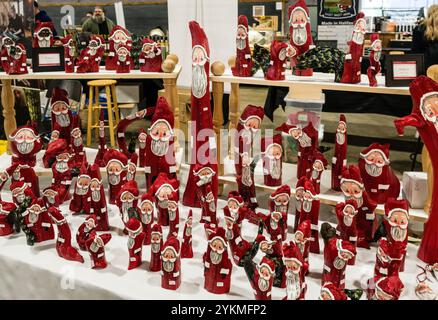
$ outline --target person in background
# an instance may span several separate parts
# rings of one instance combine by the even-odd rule
[[[417,53],[424,54],[424,60],[426,69],[435,64],[438,64],[438,5],[431,5],[428,10],[426,18],[415,28],[413,32],[412,49],[412,53]]]
[[[9,14],[9,21],[8,30],[17,38],[13,40],[16,40],[24,36],[24,29],[22,16],[21,16],[17,14],[15,6],[11,6]]]
[[[88,19],[93,17],[93,11],[90,11],[86,13],[85,18],[84,16],[81,20],[81,25],[83,25],[85,21],[89,20]]]
[[[89,32],[96,35],[104,35],[108,36],[112,30],[115,25],[113,21],[106,17],[104,7],[96,6],[94,10],[93,16],[85,21],[82,26],[82,32]]]
[[[34,5],[34,15],[35,25],[42,22],[52,22],[52,19],[50,18],[45,10],[40,10],[39,6],[38,1],[35,0],[33,3]],[[56,28],[53,32],[54,36],[57,36]]]

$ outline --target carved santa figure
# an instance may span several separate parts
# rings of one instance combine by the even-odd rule
[[[109,191],[109,204],[115,204],[118,195],[126,179],[126,168],[128,161],[126,155],[119,151],[111,149],[105,153],[104,157],[104,161],[106,164],[106,169],[108,177]]]
[[[157,43],[149,38],[145,37],[142,42],[142,49],[140,53],[139,59],[140,69],[143,72],[162,72],[161,66],[162,64],[162,52],[160,44]]]
[[[360,153],[360,159],[358,160],[358,164],[363,182],[366,190],[371,199],[379,204],[385,203],[388,198],[398,198],[400,191],[400,182],[399,180],[390,166],[389,155],[389,144],[381,145],[378,143],[374,143]]]
[[[46,48],[53,47],[54,43],[54,36],[53,34],[54,26],[52,22],[41,22],[36,25],[33,36],[33,40],[32,47],[35,48]]]
[[[286,284],[286,296],[283,300],[304,300],[307,289],[307,286],[305,282],[305,275],[308,269],[308,265],[309,264],[305,263],[299,248],[292,240],[288,243],[283,244],[283,260],[286,270],[285,274]]]
[[[136,174],[137,170],[138,154],[133,152],[128,162],[126,176],[126,181],[135,181]]]
[[[136,181],[129,181],[124,183],[119,192],[116,201],[117,206],[119,207],[119,211],[122,222],[126,225],[130,218],[134,217],[133,214],[137,214],[138,208],[137,209],[139,194],[139,190]],[[140,217],[134,216],[139,220],[140,220]]]
[[[89,190],[91,179],[89,172],[89,166],[85,163],[83,163],[76,181],[75,188],[72,199],[69,206],[70,211],[77,214],[83,211],[86,213],[90,213],[90,206],[89,208],[91,192]]]
[[[131,54],[127,47],[123,45],[121,45],[117,48],[116,53],[117,60],[116,65],[117,65],[116,69],[116,73],[129,73],[132,67],[132,63]]]
[[[128,159],[134,164],[137,165],[138,155],[135,150],[135,144],[133,147],[132,143],[135,141],[132,139],[128,146],[125,133],[128,127],[132,124],[148,116],[152,115],[155,109],[154,107],[141,110],[127,116],[120,120],[117,126],[117,143],[120,151],[125,154]]]
[[[192,234],[193,216],[191,208],[188,215],[188,216],[186,220],[184,229],[183,234],[183,240],[181,248],[181,258],[193,258],[192,238]]]
[[[52,92],[51,105],[51,112],[52,130],[58,131],[58,138],[64,139],[70,142],[72,129],[73,129],[73,117],[72,112],[70,108],[70,104],[67,91],[58,87],[55,87]]]
[[[294,230],[297,230],[297,228],[300,222],[300,219],[303,201],[304,191],[304,185],[306,181],[308,181],[307,177],[305,176],[304,176],[299,179],[298,179],[295,190],[295,197],[294,195],[295,201],[295,213]]]
[[[151,256],[150,260],[149,269],[150,271],[155,272],[161,271],[161,250],[163,246],[163,237],[161,225],[157,224],[152,225],[151,234]]]
[[[314,47],[313,42],[311,31],[311,21],[309,15],[309,10],[306,4],[305,0],[298,0],[294,5],[290,5],[288,9],[290,42],[291,46],[295,48],[297,57],[305,53],[310,49]],[[313,69],[309,68],[307,69],[295,69],[294,74],[298,76],[313,76]]]
[[[357,230],[356,219],[358,211],[357,210],[357,204],[355,200],[350,199],[343,203],[338,203],[336,206],[336,212],[338,223],[336,230],[336,234],[338,238],[348,241],[354,246],[356,246],[357,238]],[[355,265],[355,257],[349,260],[350,265]]]
[[[334,155],[332,159],[331,184],[331,188],[336,191],[340,191],[340,181],[342,177],[342,171],[344,166],[347,166],[347,161],[346,157],[347,149],[347,128],[346,119],[345,115],[341,114],[339,120],[336,132],[335,148]]]
[[[286,60],[288,57],[290,51],[287,43],[274,40],[271,44],[270,51],[270,65],[265,75],[265,79],[270,80],[285,80],[286,66]]]
[[[345,83],[356,84],[361,82],[361,64],[363,52],[365,36],[366,32],[366,21],[364,18],[365,16],[363,12],[359,12],[356,17],[353,27],[353,32],[352,37],[348,44],[349,44],[349,52],[345,57],[343,74],[341,79],[341,83]]]
[[[382,42],[379,38],[378,34],[375,33],[371,35],[371,52],[369,58],[370,65],[367,71],[367,75],[369,80],[369,84],[372,88],[377,86],[376,74],[377,76],[381,71],[381,65],[380,60],[382,52]]]
[[[287,213],[274,211],[269,214],[270,215],[265,215],[261,213],[258,214],[261,220],[263,221],[265,229],[270,236],[271,240],[274,240],[280,243],[286,239],[287,228],[286,219],[285,217]]]
[[[402,267],[403,259],[406,253],[406,243],[400,242],[393,242],[389,241],[385,238],[381,238],[378,242],[378,246],[376,256],[376,261],[374,271],[374,280],[376,281],[383,277],[392,276],[396,276],[398,277]]]
[[[118,25],[117,25],[112,29],[108,38],[109,42],[109,51],[108,56],[105,62],[105,66],[106,70],[116,70],[118,61],[118,54],[117,50],[124,45],[127,51],[131,51],[132,47],[132,39],[131,35],[128,30]],[[131,59],[129,56],[129,60]]]
[[[388,277],[384,277],[377,280],[374,284],[370,285],[367,291],[367,296],[368,300],[398,300],[403,290],[404,286],[399,277],[397,276],[390,276]]]
[[[55,207],[51,207],[47,210],[50,217],[57,226],[58,232],[56,247],[57,252],[60,257],[72,261],[77,261],[82,263],[85,261],[76,248],[72,247],[71,242],[71,233],[70,228],[65,218],[59,209]]]
[[[74,43],[74,40],[71,35],[68,35],[62,39],[63,44],[64,48],[64,62],[65,72],[68,73],[73,73],[75,70],[75,63],[76,59],[75,55],[76,47]]]
[[[263,234],[263,224],[259,223],[258,233],[254,241],[251,243],[242,237],[240,233],[240,227],[235,223],[235,219],[230,216],[226,216],[225,219],[226,226],[225,237],[227,241],[230,248],[230,252],[232,256],[233,262],[238,266],[242,267],[246,264],[252,262],[254,258],[258,251],[261,242],[266,240]]]
[[[80,225],[76,234],[76,241],[78,245],[81,250],[86,250],[86,241],[89,239],[91,232],[95,230],[97,225],[97,218],[94,214],[87,217],[86,217],[85,221]]]
[[[166,173],[161,173],[154,182],[147,192],[156,198],[156,205],[158,213],[157,222],[162,226],[169,226],[169,219],[168,204],[169,198],[173,192],[178,193],[179,184],[178,180],[174,179],[169,179]]]
[[[147,137],[147,133],[142,127],[141,129],[140,127],[138,136],[139,156],[139,166],[141,167],[145,167],[146,165],[146,155]]]
[[[135,218],[130,218],[125,225],[126,229],[128,232],[128,243],[127,243],[129,255],[129,261],[128,270],[131,270],[141,265],[142,261],[142,248],[144,240],[145,234],[142,229],[141,222]]]
[[[309,262],[310,241],[311,235],[311,224],[310,220],[306,220],[301,222],[297,228],[297,229],[294,234],[293,239],[295,243],[298,247],[300,251],[303,258],[303,261],[308,264]]]
[[[7,36],[3,36],[0,40],[0,54],[1,66],[6,73],[7,74],[9,74],[11,56],[12,54],[13,47],[15,47],[15,43],[11,38]]]
[[[73,162],[74,162],[74,166],[80,168],[84,162],[87,162],[87,158],[84,149],[82,133],[80,127],[79,121],[79,117],[80,116],[76,115],[72,117],[72,126],[70,142],[71,147],[74,153]]]
[[[263,257],[260,263],[256,264],[251,260],[245,261],[244,268],[253,290],[254,294],[256,300],[271,300],[271,292],[274,278],[275,274],[275,263],[266,257]]]
[[[77,61],[77,73],[93,73],[99,72],[99,68],[102,57],[104,53],[104,41],[102,37],[96,35],[92,35],[87,48],[82,50],[80,56]]]
[[[238,191],[230,191],[228,195],[227,205],[223,208],[224,216],[227,217],[232,217],[234,222],[238,228],[239,236],[242,222],[245,217],[246,217],[246,213],[248,210],[244,205],[244,203],[243,198],[239,195]]]
[[[248,20],[245,15],[240,15],[238,18],[238,22],[236,38],[236,54],[235,65],[232,69],[232,75],[240,77],[248,77],[252,76],[252,70],[253,64],[251,54],[251,50],[249,44],[249,35]]]
[[[89,199],[90,201],[88,205],[90,213],[96,215],[97,221],[97,231],[109,231],[109,227],[108,212],[105,194],[99,167],[97,164],[93,164],[90,169],[90,177],[91,179],[89,188],[90,190],[90,194]]]
[[[327,169],[328,162],[322,153],[316,150],[315,149],[313,153],[310,157],[310,161],[312,164],[310,177],[310,181],[311,181],[314,187],[316,193],[319,194],[320,192],[321,177],[324,170]]]
[[[112,235],[108,233],[102,234],[98,234],[93,230],[90,235],[85,244],[88,252],[89,252],[91,261],[92,269],[103,269],[107,267],[107,263],[105,255],[105,245],[112,239]]]
[[[320,253],[319,238],[319,230],[318,225],[319,217],[320,201],[314,189],[313,185],[310,181],[306,181],[304,185],[303,200],[300,216],[300,220],[299,224],[306,220],[310,220],[311,224],[310,252],[318,254]]]
[[[355,200],[356,202],[358,211],[356,221],[358,239],[357,240],[357,247],[370,248],[369,243],[373,241],[373,226],[375,218],[375,214],[374,211],[377,205],[368,195],[364,187],[359,168],[353,164],[348,167],[345,167],[342,173],[341,184],[341,189],[346,200]]]
[[[151,228],[154,221],[155,211],[156,211],[155,206],[155,201],[154,197],[146,193],[141,196],[141,198],[139,207],[140,211],[140,218],[143,228],[144,233],[145,231],[145,237],[144,244],[148,246],[151,242]]]
[[[406,199],[402,199],[398,200],[393,198],[389,198],[385,204],[385,214],[384,225],[386,230],[387,236],[389,241],[394,242],[401,242],[407,245],[408,241],[409,210],[409,205]]]
[[[11,171],[11,181],[21,181],[26,182],[37,198],[40,194],[39,181],[33,168],[36,166],[36,154],[42,149],[42,142],[35,128],[27,126],[16,128],[9,137],[10,145],[12,153],[11,164],[9,171]]]
[[[263,239],[261,234],[259,237],[260,239],[259,247],[261,252],[264,253],[267,258],[274,262],[275,266],[275,274],[273,286],[281,288],[286,288],[286,279],[285,274],[286,270],[285,266],[283,262],[283,253],[282,242],[277,241],[273,240]]]
[[[340,239],[336,237],[333,237],[326,242],[324,250],[324,264],[322,278],[322,285],[328,282],[332,283],[341,289],[345,289],[345,271],[349,260],[353,258],[356,254],[356,248],[350,242]]]
[[[174,290],[178,289],[181,283],[181,272],[180,249],[180,242],[176,237],[170,236],[164,244],[161,253],[162,266],[161,271],[161,287],[170,290]]]
[[[48,213],[41,198],[33,198],[32,202],[26,210],[22,215],[24,219],[24,225],[31,230],[35,237],[34,243],[38,243],[54,239],[55,234],[53,229],[52,222]]]
[[[14,227],[8,217],[11,212],[16,208],[16,205],[13,203],[0,200],[0,236],[6,236],[12,234],[14,231]]]
[[[27,58],[26,49],[24,45],[20,43],[12,47],[11,54],[9,58],[9,65],[8,74],[12,75],[16,75],[27,74],[28,70],[26,62]]]
[[[167,238],[168,239],[172,236],[176,238],[178,237],[179,227],[179,212],[178,203],[179,197],[178,192],[172,192],[168,198],[168,210],[169,228],[169,232]]]
[[[322,287],[318,299],[321,300],[326,300],[341,301],[348,300],[348,298],[343,289],[341,289],[332,283],[328,282],[326,282]]]
[[[106,152],[108,149],[106,144],[105,131],[105,123],[103,120],[99,120],[99,142],[98,151],[95,158],[94,163],[95,164],[96,164],[100,167],[105,167],[106,165],[105,161],[104,160],[104,156]]]
[[[10,187],[13,202],[16,206],[20,206],[28,197],[32,199],[32,200],[36,198],[31,188],[25,182],[21,181],[14,181],[16,182],[11,182]]]
[[[48,208],[52,206],[59,207],[59,197],[57,189],[59,189],[55,186],[50,186],[43,189],[42,193],[42,197],[44,201],[46,208]]]
[[[209,82],[210,64],[210,52],[207,38],[205,32],[196,21],[190,21],[189,26],[192,38],[192,81],[191,96],[192,124],[196,124],[191,133],[192,145],[191,164],[182,202],[184,206],[200,207],[200,200],[194,191],[196,188],[196,178],[194,175],[194,169],[197,165],[202,164],[211,168],[216,174],[218,172],[217,159],[217,149],[216,138],[213,129],[213,124],[211,107],[210,102],[210,86]],[[212,184],[211,186],[214,197],[217,198],[218,190],[218,176],[215,174],[212,178]],[[199,134],[201,130],[203,134]]]
[[[193,174],[196,187],[196,193],[201,205],[201,223],[207,223],[216,224],[215,218],[216,218],[216,200],[213,194],[212,187],[213,178],[217,175],[209,165],[203,166],[198,164],[192,169],[194,170]],[[213,222],[212,217],[214,220]]]
[[[282,138],[281,134],[277,134],[272,138],[261,138],[261,150],[263,157],[263,164],[264,184],[267,186],[280,186],[282,183],[282,155],[283,151],[282,144]]]
[[[228,249],[225,238],[225,231],[222,227],[218,227],[209,237],[207,251],[203,254],[204,274],[204,288],[208,291],[215,294],[224,294],[229,292],[232,272],[232,263],[228,256]]]
[[[289,186],[287,185],[283,185],[278,188],[270,195],[269,200],[269,208],[271,212],[275,211],[285,213],[284,217],[286,226],[288,225],[288,216],[290,199],[291,191]]]
[[[168,174],[170,178],[176,178],[176,165],[174,149],[174,133],[173,129],[174,125],[174,115],[167,101],[164,97],[160,97],[157,102],[155,112],[152,117],[150,126],[146,140],[145,154],[144,157],[147,187],[150,187],[160,173],[164,173]]]

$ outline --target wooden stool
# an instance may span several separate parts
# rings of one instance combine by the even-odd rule
[[[88,121],[87,126],[87,146],[90,146],[91,140],[92,130],[96,128],[96,137],[98,137],[99,131],[99,119],[103,109],[107,109],[108,115],[108,125],[103,126],[108,129],[109,127],[111,147],[115,147],[115,134],[117,126],[119,122],[119,112],[115,87],[117,80],[94,80],[87,82],[89,89]],[[101,106],[99,100],[99,92],[101,87],[105,87],[106,96],[107,102],[107,106]],[[113,111],[115,116],[115,121],[113,121]]]

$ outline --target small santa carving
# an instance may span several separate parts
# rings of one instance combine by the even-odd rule
[[[281,241],[272,240],[264,239],[260,239],[260,243],[259,247],[261,252],[265,254],[265,256],[271,260],[275,263],[275,276],[273,286],[281,288],[286,288],[286,279],[285,274],[286,270],[285,266],[283,262],[283,252],[282,245]],[[263,236],[261,235],[258,237],[260,238]]]
[[[135,218],[130,218],[125,225],[126,229],[128,232],[128,243],[127,243],[129,255],[129,261],[128,270],[131,270],[141,265],[142,261],[142,248],[144,240],[145,234],[142,229],[141,222]]]
[[[156,214],[155,202],[154,197],[146,193],[141,196],[141,201],[139,206],[140,212],[140,218],[143,228],[144,233],[145,231],[145,237],[144,244],[148,246],[151,242],[151,231],[152,225],[154,221],[154,217]]]
[[[320,201],[314,189],[313,185],[310,181],[306,181],[304,185],[303,200],[300,216],[300,220],[299,224],[301,224],[303,221],[310,220],[311,224],[311,231],[310,248],[310,252],[318,254],[320,253],[319,238],[319,232],[318,225],[319,217]]]
[[[13,203],[0,200],[0,236],[6,236],[12,234],[14,231],[14,227],[9,218],[8,217],[11,212],[16,208],[16,205]]]
[[[163,249],[161,253],[162,266],[161,273],[161,287],[170,290],[177,290],[181,283],[181,272],[180,249],[180,242],[176,237],[170,236],[164,244]]]
[[[152,272],[156,272],[161,271],[161,250],[163,246],[163,238],[162,229],[160,225],[155,223],[152,227],[151,232],[151,256],[150,260],[149,269]]]
[[[105,65],[106,70],[116,70],[118,61],[118,49],[123,46],[129,51],[133,50],[132,49],[132,39],[131,35],[128,30],[118,25],[112,29],[110,34],[108,38],[109,44],[109,51],[108,56],[106,60]],[[130,56],[127,60],[131,60]]]
[[[172,192],[169,197],[168,200],[168,206],[169,232],[167,238],[168,239],[173,236],[173,237],[177,238],[178,237],[179,227],[179,210],[178,203],[179,197],[178,192]]]
[[[192,237],[192,236],[193,214],[191,208],[188,215],[188,216],[186,220],[184,229],[183,234],[183,240],[181,248],[181,258],[193,258]]]
[[[71,35],[68,35],[62,39],[63,44],[64,48],[64,56],[65,72],[68,73],[72,73],[75,71],[75,67],[76,57],[75,58],[76,52],[76,48],[75,43]]]
[[[348,241],[354,246],[356,246],[357,238],[357,232],[356,219],[358,211],[357,210],[357,204],[355,200],[350,199],[343,203],[338,203],[336,206],[336,212],[338,223],[336,230],[336,234],[338,238]],[[354,265],[355,261],[355,257],[349,260],[349,265]]]
[[[324,263],[322,279],[322,285],[328,282],[332,283],[341,289],[345,289],[345,273],[348,262],[351,259],[356,255],[356,249],[350,242],[336,238],[337,237],[332,237],[326,242],[324,250]]]
[[[140,167],[145,167],[146,165],[146,154],[147,136],[148,136],[146,132],[142,127],[141,129],[140,127],[138,136],[139,156],[139,163]]]
[[[100,167],[104,167],[107,165],[104,161],[104,156],[108,148],[107,149],[105,134],[105,123],[103,120],[99,120],[99,142],[98,151],[95,159],[94,164],[96,164]]]
[[[195,179],[196,189],[197,196],[200,202],[201,206],[201,223],[210,223],[214,228],[217,224],[216,217],[216,206],[217,200],[214,196],[212,188],[213,177],[217,175],[210,166],[195,165],[193,175]]]
[[[22,215],[24,219],[22,225],[22,229],[26,232],[26,231],[23,227],[28,228],[33,235],[34,239],[34,243],[42,242],[54,239],[54,231],[51,220],[44,205],[43,199],[39,198],[31,197],[32,201],[30,205]],[[25,235],[29,238],[29,233]]]
[[[130,218],[134,217],[140,219],[137,206],[138,205],[139,191],[136,181],[128,181],[123,184],[118,194],[116,202],[118,207],[119,207],[119,211],[122,222],[126,225]]]
[[[90,213],[90,200],[91,193],[89,189],[90,185],[91,179],[89,172],[89,167],[87,164],[83,163],[76,181],[75,188],[72,199],[69,206],[70,211],[77,214],[83,211],[86,213]]]
[[[128,161],[126,177],[126,181],[135,181],[137,169],[138,156],[137,153],[134,152]]]
[[[15,47],[15,43],[11,38],[7,36],[3,36],[0,40],[0,57],[2,69],[8,74],[9,74],[10,70],[10,62],[12,54],[13,48]]]
[[[314,187],[316,193],[319,194],[320,192],[321,177],[323,173],[324,170],[327,169],[328,162],[322,153],[316,150],[315,149],[313,153],[310,157],[310,161],[312,164],[310,177],[310,181],[311,181]]]
[[[168,200],[172,193],[178,192],[179,184],[178,180],[174,179],[170,179],[166,173],[161,173],[157,178],[151,187],[149,188],[148,193],[156,198],[156,205],[158,213],[158,223],[162,226],[169,226]]]
[[[27,74],[28,70],[26,62],[27,58],[26,49],[24,45],[22,44],[17,44],[11,48],[11,55],[9,56],[8,63],[9,61],[9,66],[6,70],[9,75],[16,75]]]
[[[100,172],[100,168],[97,164],[93,164],[90,169],[90,187],[89,185],[90,193],[89,202],[88,206],[91,214],[95,214],[97,219],[97,231],[109,231],[109,227],[108,212],[105,193]]]
[[[367,75],[369,80],[369,84],[372,88],[377,86],[376,74],[377,76],[381,71],[381,65],[380,60],[382,52],[382,42],[379,38],[378,34],[375,33],[371,35],[371,52],[369,58],[370,65],[367,71]]]
[[[51,103],[51,111],[52,131],[56,131],[55,137],[52,136],[53,140],[60,138],[65,140],[70,141],[71,137],[71,133],[73,128],[73,117],[71,109],[67,91],[58,87],[53,89]]]
[[[82,164],[87,162],[86,152],[85,154],[82,133],[80,127],[79,121],[79,117],[80,116],[76,115],[72,117],[72,128],[71,132],[70,145],[74,153],[73,162],[74,162],[74,166],[79,168],[83,165]]]
[[[30,198],[31,201],[36,198],[31,188],[25,182],[21,181],[14,181],[16,182],[11,182],[10,187],[9,187],[11,192],[13,203],[17,206],[19,206],[23,204],[26,199],[26,198]]]
[[[244,266],[245,271],[247,276],[249,280],[255,296],[255,300],[271,300],[272,297],[271,294],[272,287],[275,274],[275,263],[266,257],[263,257],[260,263],[256,265],[252,260],[246,260]]]
[[[131,65],[132,63],[131,54],[127,47],[123,45],[122,45],[117,48],[116,52],[117,60],[116,65],[117,65],[116,69],[116,73],[129,73],[132,67]]]
[[[305,220],[300,223],[297,229],[294,234],[293,239],[295,243],[300,251],[303,258],[303,261],[307,264],[309,264],[310,239],[311,237],[311,224],[310,220]]]
[[[246,213],[248,210],[244,205],[244,203],[243,198],[239,195],[238,191],[230,191],[228,195],[227,205],[223,208],[224,216],[233,218],[234,223],[238,228],[239,236],[242,222],[245,217],[246,217]]]
[[[104,53],[104,39],[100,36],[92,35],[87,48],[82,50],[80,56],[77,61],[77,73],[95,73],[99,72],[99,68],[102,57]]]
[[[284,216],[285,220],[285,224],[288,225],[288,216],[290,199],[291,191],[289,186],[285,185],[281,186],[269,196],[269,208],[272,213],[274,211],[286,213]]]
[[[286,296],[283,300],[304,300],[307,289],[307,286],[305,282],[305,275],[308,269],[308,264],[305,263],[301,253],[298,247],[292,240],[291,242],[283,244],[283,260],[286,270],[285,274],[286,284]]]
[[[143,72],[162,72],[161,66],[162,64],[162,52],[160,44],[157,43],[149,38],[144,38],[142,42],[142,49],[140,53],[139,59],[140,69]]]
[[[112,236],[111,234],[107,233],[102,234],[98,234],[94,231],[92,231],[90,236],[86,241],[86,248],[90,255],[91,264],[93,269],[103,269],[107,267],[107,263],[105,255],[105,245],[111,240]]]
[[[340,181],[342,177],[342,173],[343,167],[347,166],[347,161],[346,157],[347,149],[347,128],[346,119],[345,115],[341,114],[339,120],[336,132],[335,148],[334,155],[332,159],[331,184],[331,188],[336,191],[340,191]]]
[[[54,36],[53,34],[54,26],[52,22],[41,22],[36,25],[33,36],[33,42],[32,47],[35,48],[46,48],[53,47],[54,43]]]
[[[270,215],[265,215],[261,213],[258,214],[261,220],[263,221],[265,229],[270,236],[271,240],[276,241],[280,243],[286,239],[287,228],[286,221],[285,223],[286,218],[285,217],[287,213],[274,211],[269,214]]]
[[[295,201],[295,213],[294,230],[297,230],[297,228],[300,222],[300,219],[303,201],[304,191],[304,185],[306,181],[308,181],[307,177],[305,176],[304,176],[299,179],[298,180],[295,189],[295,197],[294,195]]]
[[[89,238],[92,232],[96,229],[97,223],[97,218],[94,214],[87,217],[84,222],[80,225],[76,234],[76,241],[78,245],[81,250],[86,250],[86,242]]]
[[[119,151],[111,149],[105,153],[104,157],[104,161],[106,164],[106,169],[108,177],[109,191],[109,204],[115,204],[118,195],[126,179],[126,168],[128,161],[126,155]]]
[[[249,33],[248,22],[248,18],[244,15],[240,15],[238,18],[238,22],[236,38],[236,56],[235,65],[232,69],[232,75],[240,77],[248,77],[252,76],[252,68],[253,64],[251,54],[251,50],[249,44],[249,38],[248,31]]]
[[[398,300],[404,288],[404,286],[402,282],[398,276],[391,276],[385,277],[379,279],[373,284],[368,287],[367,294],[368,300]]]
[[[399,276],[404,258],[406,253],[406,244],[402,242],[393,242],[389,241],[385,238],[381,238],[378,242],[378,246],[376,256],[376,261],[374,269],[374,281],[376,281],[383,277],[392,276]]]
[[[287,58],[296,50],[286,43],[274,40],[271,44],[270,51],[270,65],[266,73],[265,79],[277,81],[278,80],[285,80],[286,66]]]
[[[281,134],[276,134],[273,139],[267,138],[262,138],[261,141],[263,160],[263,164],[264,184],[268,186],[280,186],[282,183],[282,156],[283,152],[282,143],[282,139]]]

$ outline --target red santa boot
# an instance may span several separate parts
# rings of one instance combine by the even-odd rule
[[[156,212],[155,206],[154,201],[155,203],[154,197],[148,194],[143,194],[141,198],[140,207],[139,205],[140,211],[140,219],[142,223],[143,229],[145,233],[144,245],[148,245],[151,244],[151,228],[154,221],[155,212]]]
[[[68,73],[74,73],[75,69],[75,59],[76,61],[75,55],[76,47],[75,49],[74,41],[71,35],[68,35],[62,39],[63,44],[64,48],[64,60],[65,72]]]
[[[319,297],[319,300],[326,300],[341,301],[348,300],[348,296],[345,294],[344,290],[339,288],[332,283],[328,282],[326,283],[325,283],[321,289]]]
[[[142,49],[140,53],[139,59],[140,69],[143,72],[162,72],[161,66],[162,64],[162,53],[161,46],[149,38],[147,37],[142,40]]]
[[[306,181],[308,181],[307,177],[303,176],[297,182],[295,190],[295,213],[294,230],[296,231],[301,219],[300,217],[301,215],[302,206],[304,198],[304,185]]]
[[[251,54],[251,50],[249,44],[249,35],[248,20],[246,16],[240,15],[238,18],[238,22],[236,38],[236,56],[235,65],[232,69],[232,75],[240,77],[248,77],[252,76],[252,70],[253,64]]]
[[[179,227],[179,212],[178,203],[179,197],[177,192],[174,192],[169,196],[168,200],[168,204],[169,226],[169,232],[167,238],[168,239],[172,236],[176,238],[178,237]]]
[[[152,272],[156,272],[161,271],[161,250],[163,246],[163,240],[162,229],[160,225],[155,223],[152,227],[151,232],[151,258],[149,266],[149,270]]]
[[[126,176],[126,168],[128,161],[126,155],[119,151],[111,149],[105,153],[104,157],[104,161],[106,164],[106,170],[108,175],[109,193],[109,204],[116,204],[117,195],[118,195],[122,187],[125,182]]]
[[[381,71],[381,65],[380,61],[382,50],[382,42],[379,38],[378,34],[375,33],[371,35],[371,52],[369,58],[370,65],[367,71],[367,75],[369,80],[369,84],[372,88],[377,86],[376,74],[377,76]]]
[[[52,22],[37,22],[34,32],[33,37],[32,47],[35,48],[46,48],[53,47],[54,43],[54,38],[53,31],[55,30],[54,25]]]
[[[346,157],[347,149],[347,127],[345,115],[341,114],[338,124],[336,134],[335,148],[334,155],[332,159],[331,184],[331,188],[336,191],[340,191],[340,181],[342,177],[342,171],[344,166],[347,166],[347,161]]]
[[[285,80],[286,60],[288,53],[288,44],[286,43],[274,40],[271,44],[270,51],[270,65],[265,75],[265,79],[270,80]]]
[[[310,177],[310,180],[313,184],[316,193],[318,194],[320,193],[320,189],[321,177],[324,170],[327,169],[328,162],[324,156],[323,154],[318,151],[315,150],[311,156],[310,155],[310,160],[312,164],[312,169]]]
[[[373,282],[375,282],[368,287],[367,294],[368,300],[398,300],[404,288],[403,284],[398,276],[391,276],[389,277],[385,277]]]
[[[89,216],[85,219],[84,223],[81,224],[76,234],[76,241],[78,245],[81,250],[86,250],[86,242],[89,238],[91,233],[96,229],[97,222],[97,218],[94,214]]]
[[[313,185],[310,181],[306,181],[304,185],[304,189],[303,200],[300,217],[300,223],[306,220],[311,220],[311,230],[310,252],[318,254],[320,253],[319,238],[319,230],[318,225],[319,217],[320,201],[317,194],[315,192]]]
[[[356,219],[358,211],[357,210],[357,204],[355,200],[350,199],[343,203],[338,203],[336,206],[336,212],[338,223],[336,230],[337,237],[343,240],[348,241],[354,246],[356,246],[357,238],[357,232]],[[349,260],[348,265],[355,265],[355,257]]]
[[[190,209],[185,225],[183,235],[183,240],[181,248],[181,258],[193,258],[192,237],[192,229],[193,219],[192,210]]]
[[[89,169],[88,164],[84,163],[81,167],[80,173],[77,178],[74,192],[73,197],[70,203],[69,208],[74,214],[78,214],[84,210],[86,214],[90,211],[89,206],[89,198],[91,195],[89,188],[91,180],[89,173]]]
[[[263,164],[264,184],[268,186],[280,186],[282,183],[282,156],[283,152],[282,143],[282,139],[281,134],[277,134],[271,139],[266,138],[262,138],[261,142],[263,158]]]
[[[128,243],[129,261],[128,270],[131,270],[141,265],[142,261],[142,248],[144,240],[145,234],[142,229],[142,225],[141,225],[140,221],[134,218],[130,218],[126,224],[126,228],[128,232]]]
[[[274,262],[266,257],[263,257],[260,263],[257,266],[252,260],[248,259],[246,261],[244,267],[254,293],[256,300],[271,300],[271,292],[274,278],[275,274],[275,266]]]
[[[285,274],[286,282],[286,297],[282,300],[304,300],[307,289],[307,286],[305,282],[305,275],[308,270],[308,264],[305,263],[300,251],[297,245],[292,241],[291,242],[283,244],[283,260],[286,270]]]
[[[105,245],[112,239],[112,235],[108,233],[104,234],[97,234],[96,231],[92,231],[90,235],[85,244],[88,251],[91,259],[92,269],[103,269],[107,267],[107,263],[105,255]]]
[[[166,173],[161,173],[157,178],[153,184],[148,191],[149,194],[155,197],[156,201],[156,205],[158,213],[158,223],[163,226],[169,226],[168,200],[169,196],[174,192],[178,192],[179,184],[178,180],[174,179],[170,179]]]
[[[90,194],[88,207],[91,214],[95,214],[97,219],[97,224],[96,231],[109,231],[109,226],[108,213],[106,199],[101,177],[99,165],[98,166],[96,163],[91,166],[90,171],[90,176],[91,180],[89,190],[90,188]]]
[[[347,241],[343,240],[333,237],[326,242],[324,250],[324,264],[322,278],[322,285],[328,282],[332,283],[341,289],[345,289],[345,272],[348,261],[353,258],[356,254],[356,250],[354,246]]]
[[[136,181],[129,181],[124,183],[117,197],[117,201],[116,201],[118,208],[119,206],[119,211],[122,222],[126,225],[130,218],[131,218],[130,214],[133,209],[137,210],[139,192],[138,187]],[[140,217],[137,218],[140,220]]]
[[[112,29],[108,38],[109,44],[109,49],[108,56],[105,62],[105,66],[106,70],[117,70],[117,51],[121,46],[125,46],[128,51],[131,51],[133,41],[130,32],[126,29],[118,25],[117,25]]]
[[[164,244],[163,249],[161,253],[162,266],[161,273],[162,271],[161,280],[161,287],[170,290],[177,290],[181,283],[181,272],[180,249],[180,242],[176,237],[170,236]]]

